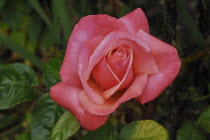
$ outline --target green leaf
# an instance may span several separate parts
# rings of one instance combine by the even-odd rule
[[[178,8],[178,11],[179,19],[183,26],[189,31],[189,35],[191,35],[197,45],[201,48],[206,47],[204,48],[208,48],[208,44],[207,42],[200,31],[198,27],[195,23],[192,16],[190,14],[187,9],[185,5],[186,5],[186,0],[178,0],[177,4]]]
[[[34,108],[32,113],[31,128],[31,140],[49,140],[50,138],[50,133],[52,128],[58,119],[64,111],[61,107],[56,104],[49,96],[49,94],[45,94],[47,95],[43,95],[37,102]]]
[[[5,2],[5,0],[1,0],[0,3],[0,9],[4,6]]]
[[[15,140],[30,140],[30,138],[29,134],[25,133],[23,133],[15,137]]]
[[[206,107],[202,112],[199,117],[197,121],[197,123],[205,132],[210,133],[210,105]]]
[[[81,140],[118,140],[118,135],[113,126],[109,124],[105,124],[107,125],[104,125],[98,129],[97,130],[88,132],[88,133],[81,138]]]
[[[56,32],[60,35],[61,35],[61,31],[62,27],[61,28],[62,25],[61,24],[59,12],[57,12],[57,6],[55,5],[53,0],[52,0],[51,4],[52,2],[51,6],[52,10],[53,20],[52,22],[54,27],[55,32]]]
[[[168,140],[169,138],[167,130],[162,126],[156,122],[152,120],[143,120],[141,121],[134,122],[130,124],[129,124],[122,129],[119,136],[119,140]]]
[[[184,123],[178,131],[177,136],[177,140],[207,140],[207,139],[204,132],[198,128],[194,125],[193,121],[188,121]]]
[[[66,140],[71,136],[80,128],[80,124],[79,123],[76,119],[70,112],[65,112],[67,113],[64,113],[58,121],[53,128],[51,135],[51,140]]]
[[[33,87],[38,85],[38,79],[33,69],[28,66],[24,64],[20,64],[16,63],[15,64],[3,65],[0,66],[0,109],[7,109],[12,107],[18,104],[23,102],[34,98],[35,96],[35,91],[33,88]]]
[[[71,30],[72,30],[70,24],[70,22],[71,24],[70,19],[66,5],[65,0],[53,0],[52,2],[53,6],[56,10],[56,12],[57,12],[59,16],[59,20],[62,26],[64,34],[65,40],[66,44],[67,43]]]
[[[16,29],[20,27],[21,25],[21,16],[25,15],[26,14],[24,10],[26,9],[21,7],[23,7],[23,4],[20,2],[23,0],[13,1],[13,2],[6,0],[5,1],[3,0],[3,3],[2,8],[1,6],[0,11],[1,21],[2,21],[7,24],[10,28],[10,30]],[[0,0],[1,2],[2,0]]]
[[[28,33],[27,44],[27,49],[33,52],[35,52],[37,48],[37,45],[41,43],[40,42],[36,40],[39,40],[40,36],[40,32],[42,35],[44,31],[41,28],[42,23],[40,17],[39,19],[37,15],[32,16],[32,14],[29,19],[29,21],[28,25],[26,29]]]
[[[62,63],[63,57],[58,57],[56,58],[55,58],[50,61],[44,65],[44,76],[43,74],[44,82],[45,84],[48,89],[52,86],[58,83],[59,81],[60,83],[60,80],[59,71]]]
[[[46,14],[45,13],[41,6],[37,0],[28,0],[31,5],[42,19],[44,20],[51,30],[52,28],[53,30],[53,26],[50,20]]]
[[[53,28],[55,27],[51,22],[49,18],[41,6],[37,0],[28,0],[30,4],[35,10],[42,19],[47,25],[50,30],[51,30],[53,39],[57,41],[63,43],[61,42],[58,32]]]
[[[23,57],[23,58],[27,59],[31,62],[38,68],[42,70],[43,66],[43,64],[42,60],[35,55],[29,51],[28,51],[18,43],[6,36],[2,34],[0,34],[0,45],[2,45],[2,44],[6,47],[7,47],[16,53],[17,53]]]

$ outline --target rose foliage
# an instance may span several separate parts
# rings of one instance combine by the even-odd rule
[[[120,104],[132,98],[134,98],[142,104],[146,103],[156,98],[174,79],[177,75],[179,71],[181,63],[175,48],[170,45],[163,42],[149,34],[149,28],[147,19],[143,11],[139,8],[132,12],[118,19],[103,14],[97,15],[90,15],[82,18],[75,27],[69,39],[67,48],[63,63],[60,72],[61,82],[51,87],[50,96],[55,102],[74,114],[74,115],[80,123],[82,127],[88,130],[95,130],[105,123],[108,115],[114,111]]]

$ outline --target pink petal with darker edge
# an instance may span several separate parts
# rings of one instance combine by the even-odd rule
[[[154,74],[159,72],[158,68],[154,59],[151,53],[152,52],[147,52],[144,50],[143,50],[141,46],[137,45],[136,44],[134,48],[133,46],[134,52],[133,50],[134,54],[133,66],[134,74],[137,75],[142,74],[142,73],[150,75],[150,74]]]
[[[144,91],[142,95],[137,98],[136,99],[143,104],[152,100],[156,98],[168,85],[172,83],[172,82],[178,74],[179,70],[180,70],[181,62],[178,56],[176,49],[170,45],[165,43],[158,39],[145,32],[142,30],[141,30],[136,34],[141,38],[143,38],[148,45],[151,50],[151,54],[152,54],[156,62],[156,64],[159,70],[159,73],[152,75],[148,77],[148,81]]]
[[[145,31],[145,32],[149,32],[149,27],[147,19],[144,13],[141,9],[142,8],[138,8],[136,9],[130,13],[124,16],[119,19],[121,21],[125,24],[126,27],[129,32],[134,33],[138,32],[140,28],[141,29]]]
[[[91,101],[88,97],[83,91],[79,93],[79,98],[82,105],[85,109],[86,110],[92,114],[101,115],[107,115],[111,113],[122,103],[133,98],[135,98],[142,94],[143,91],[147,82],[147,75],[145,74],[138,76],[135,78],[133,83],[125,92],[121,93],[116,93],[111,97],[108,99],[107,99],[105,103],[100,105],[99,104],[95,104],[92,100]]]
[[[69,111],[73,113],[73,114],[77,119],[80,123],[83,128],[87,130],[94,130],[98,128],[106,122],[107,118],[107,116],[95,115],[88,112],[81,106],[78,96],[79,95],[78,93],[83,89],[78,88],[74,86],[69,85],[62,82],[61,82],[51,87],[50,96],[55,102],[63,107]]]
[[[89,60],[90,56],[91,56],[95,49],[101,41],[104,38],[101,36],[97,36],[93,38],[86,43],[84,48],[81,51],[78,57],[78,64],[79,62],[78,68],[78,72],[83,88],[85,89],[88,96],[91,99],[96,103],[99,104],[103,104],[105,101],[102,95],[102,91],[99,86],[97,86],[93,80],[89,80],[89,75],[87,75]]]

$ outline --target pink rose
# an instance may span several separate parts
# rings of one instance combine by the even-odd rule
[[[111,113],[122,103],[132,98],[134,98],[142,104],[150,101],[156,98],[174,79],[177,75],[179,71],[181,63],[175,48],[170,45],[165,43],[150,35],[149,32],[148,22],[142,10],[139,8],[119,19],[117,19],[104,14],[96,15],[90,15],[81,19],[74,29],[69,39],[65,57],[60,72],[60,74],[62,81],[51,88],[50,95],[53,100],[60,105],[74,114],[74,115],[80,123],[82,127],[88,130],[94,130],[104,124],[107,119],[107,116]]]

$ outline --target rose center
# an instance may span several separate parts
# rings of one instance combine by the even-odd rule
[[[123,48],[116,48],[112,50],[108,53],[108,58],[109,58],[116,60],[122,60],[126,58],[127,57],[127,53],[125,49]]]
[[[123,51],[119,49],[118,50],[114,50],[111,54],[114,58],[119,59],[120,59],[124,58],[124,54],[125,55]]]
[[[104,58],[95,66],[92,72],[93,79],[98,83],[103,90],[107,90],[120,84],[118,88],[115,90],[120,90],[128,87],[131,83],[133,79],[132,67],[128,69],[129,64],[132,57],[131,54],[131,48],[125,45],[117,45],[112,48],[106,53]],[[106,98],[109,97],[108,95]]]

